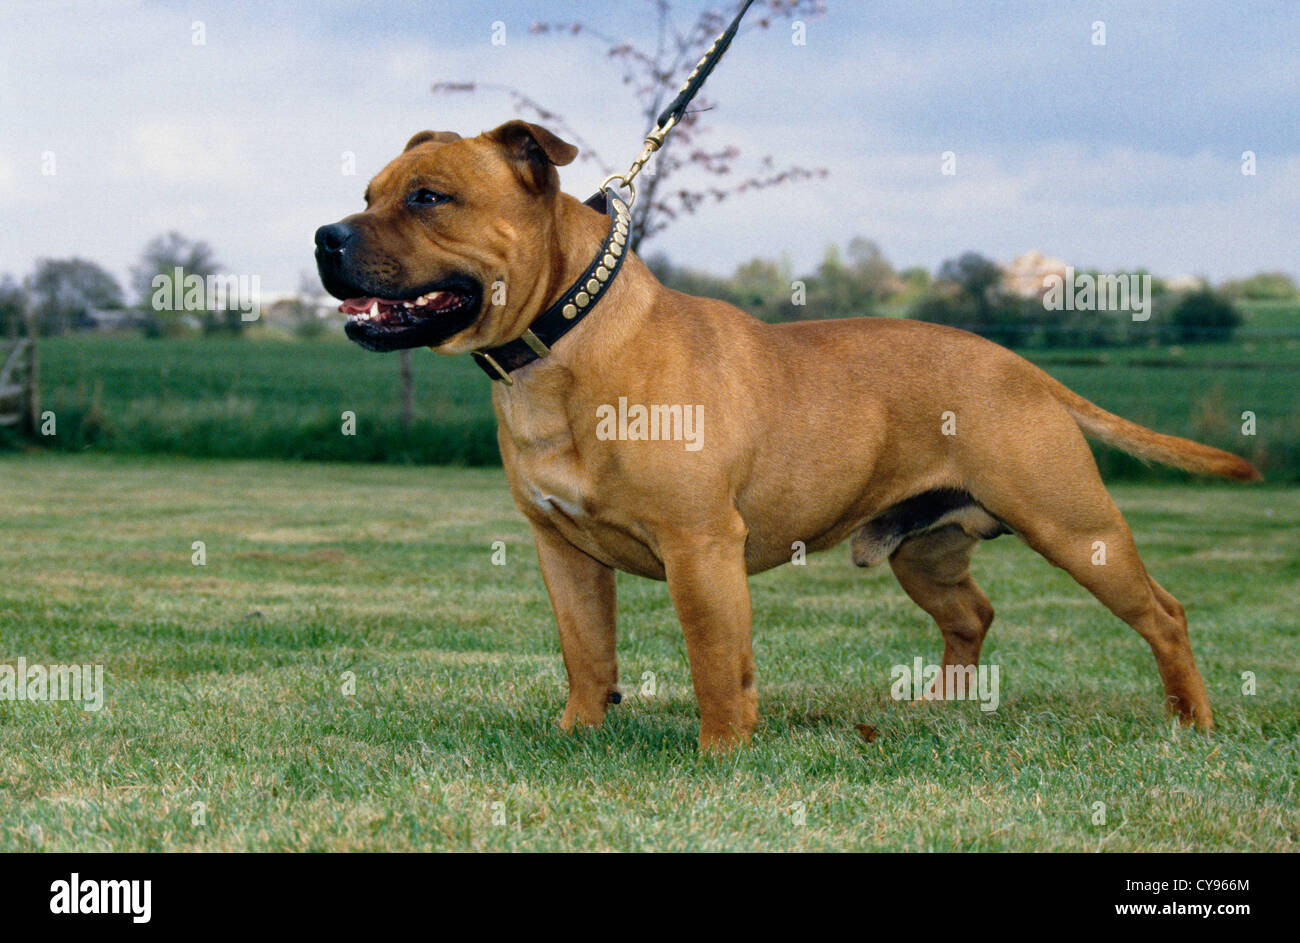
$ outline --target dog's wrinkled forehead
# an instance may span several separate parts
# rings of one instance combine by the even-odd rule
[[[385,167],[371,182],[366,192],[367,203],[382,194],[398,191],[417,179],[442,175],[482,177],[494,163],[513,172],[525,189],[535,194],[550,194],[558,190],[558,176],[554,168],[573,162],[577,149],[540,126],[513,120],[473,138],[463,139],[458,133],[447,131],[421,131],[408,141],[402,153]]]
[[[387,194],[398,193],[414,180],[436,172],[440,164],[445,167],[449,164],[435,159],[444,146],[463,140],[458,133],[447,131],[420,131],[408,141],[401,154],[388,163],[370,182],[365,191],[365,199],[368,204]]]
[[[416,133],[407,143],[403,150],[405,152],[409,151],[418,146],[427,143],[446,144],[461,140],[461,136],[455,132],[447,131],[426,131]]]

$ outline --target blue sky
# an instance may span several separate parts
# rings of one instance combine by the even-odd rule
[[[711,80],[710,143],[736,143],[748,158],[828,168],[829,177],[727,201],[673,227],[651,249],[720,273],[753,256],[787,256],[799,271],[815,265],[828,243],[871,237],[896,266],[929,266],[973,248],[1004,262],[1033,247],[1081,266],[1222,278],[1272,268],[1300,272],[1300,132],[1300,1],[1251,2],[884,2],[829,0],[829,15],[807,22],[806,46],[793,45],[788,25],[742,35]],[[611,65],[584,39],[531,36],[530,23],[585,18],[628,40],[652,42],[653,24],[642,1],[595,3],[489,0],[433,3],[7,2],[0,7],[0,80],[4,118],[0,149],[0,271],[24,276],[38,257],[87,256],[124,278],[146,240],[170,228],[210,242],[229,271],[260,276],[264,290],[293,289],[311,265],[313,229],[359,208],[365,182],[423,127],[473,134],[515,116],[505,94],[433,97],[433,81],[490,81],[518,86],[560,113],[609,159],[621,165],[637,154],[643,128]],[[602,176],[593,164],[578,162],[561,172],[566,190],[585,197]],[[957,154],[956,176],[940,174],[942,152]],[[1257,154],[1257,175],[1241,174],[1241,153]],[[506,23],[506,45],[490,44],[493,21]],[[1090,42],[1096,20],[1106,23],[1106,46]],[[343,152],[356,154],[356,175],[342,173]],[[193,22],[202,21],[206,45],[192,44]],[[54,152],[56,174],[41,173],[45,152]],[[682,0],[683,14],[709,4]]]

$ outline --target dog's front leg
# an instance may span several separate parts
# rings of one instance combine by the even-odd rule
[[[701,750],[724,750],[749,740],[757,722],[757,701],[752,644],[751,603],[744,556],[744,528],[739,536],[677,536],[660,542],[670,594],[683,628],[701,720],[699,744]]]
[[[534,523],[532,527],[542,573],[556,616],[569,683],[568,701],[560,722],[561,728],[567,732],[578,726],[599,726],[603,720],[608,702],[617,696],[616,626],[616,588],[614,571],[576,548],[550,527]]]

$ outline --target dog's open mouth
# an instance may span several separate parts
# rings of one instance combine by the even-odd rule
[[[438,314],[452,312],[467,305],[471,300],[469,296],[448,290],[430,292],[410,301],[401,301],[370,297],[353,298],[345,300],[339,307],[340,311],[350,316],[349,321],[365,321],[378,328],[412,327],[422,319]]]
[[[410,299],[391,299],[373,296],[348,298],[339,305],[339,311],[348,315],[345,331],[349,339],[370,350],[386,351],[423,346],[434,346],[469,325],[477,315],[481,297],[481,289],[467,281],[429,291]]]

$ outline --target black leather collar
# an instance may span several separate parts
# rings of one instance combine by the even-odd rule
[[[535,319],[521,338],[499,346],[472,351],[475,360],[493,380],[513,385],[510,373],[548,354],[552,346],[594,308],[616,276],[628,251],[630,216],[628,206],[610,189],[604,188],[586,201],[586,205],[606,213],[610,219],[610,229],[595,257],[584,273],[562,296]]]

